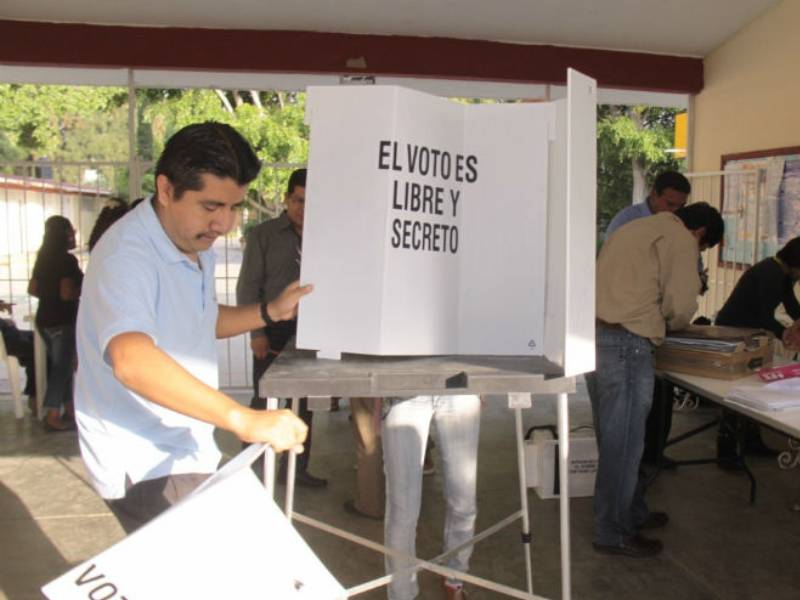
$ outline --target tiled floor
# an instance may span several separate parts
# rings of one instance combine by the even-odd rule
[[[591,549],[592,514],[591,499],[576,499],[571,502],[573,598],[658,599],[754,599],[785,600],[800,598],[800,572],[796,550],[800,545],[800,514],[788,509],[800,491],[800,472],[779,470],[774,459],[759,458],[751,460],[759,485],[757,505],[749,506],[747,481],[743,476],[720,471],[714,465],[685,467],[660,474],[649,491],[650,506],[669,511],[672,521],[660,534],[666,552],[656,559],[638,560],[600,556]],[[6,395],[0,400],[0,596],[17,600],[41,598],[38,587],[74,566],[122,538],[122,531],[87,482],[74,433],[46,434],[30,417],[16,422]],[[381,542],[382,523],[352,517],[340,508],[351,495],[354,482],[352,439],[347,409],[334,413],[316,413],[312,471],[331,480],[326,490],[297,489],[296,507],[301,512]],[[499,398],[488,401],[483,412],[479,474],[479,531],[518,509],[519,502],[512,415]],[[529,492],[533,528],[534,592],[549,598],[560,598],[558,501],[541,499]],[[382,574],[382,558],[372,552],[300,525],[299,529],[334,574],[346,587]],[[512,526],[476,546],[472,562],[472,572],[520,588],[526,579],[517,527]],[[439,473],[425,479],[423,504],[418,533],[418,552],[423,557],[435,555],[440,548],[444,507]],[[672,450],[674,457],[710,456],[714,448],[714,435],[710,431]],[[526,424],[555,423],[554,399],[544,397],[525,416]],[[571,402],[572,426],[592,421],[583,385]],[[680,432],[714,414],[712,409],[703,407],[692,413],[676,413],[674,429]],[[440,598],[439,582],[434,576],[422,575],[422,598]],[[237,451],[238,443],[225,433],[218,435],[223,449],[229,456]],[[473,589],[470,597],[475,600],[501,597],[485,590]],[[369,599],[386,597],[382,590],[360,596]],[[776,435],[769,440],[776,446],[786,442]]]

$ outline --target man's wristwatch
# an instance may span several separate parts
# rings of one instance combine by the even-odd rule
[[[276,325],[277,321],[273,320],[270,316],[267,309],[268,304],[269,303],[265,302],[260,304],[260,312],[262,320],[264,321],[267,327],[271,327]]]

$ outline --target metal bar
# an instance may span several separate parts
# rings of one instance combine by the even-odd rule
[[[275,484],[275,471],[276,455],[274,449],[269,445],[264,452],[264,468],[263,481],[267,492],[270,497],[274,498]],[[275,410],[278,405],[278,399],[270,397],[271,398],[267,398],[267,410]]]
[[[128,78],[128,148],[129,154],[127,166],[129,171],[128,182],[128,186],[129,202],[140,196],[140,176],[138,164],[138,154],[136,145],[137,135],[136,110],[137,109],[136,94],[133,70],[128,68],[127,72]]]
[[[680,435],[670,439],[665,443],[665,447],[673,445],[709,429],[717,426],[720,422],[720,418],[717,418],[709,422],[686,432]]]
[[[293,507],[295,481],[296,463],[296,452],[291,448],[288,452],[286,487],[285,512],[287,517],[291,522]],[[299,404],[299,399],[295,397],[291,399],[291,410],[296,415],[298,414]]]
[[[522,513],[520,510],[516,512],[483,531],[469,540],[431,559],[431,563],[441,564],[444,560],[457,553],[467,546],[474,545],[519,519]],[[386,575],[351,589],[347,591],[357,589],[357,593],[361,593],[389,583],[392,579],[393,575]],[[416,565],[408,569],[405,569],[400,572],[413,571],[418,571],[420,568]]]
[[[501,584],[496,583],[479,577],[435,564],[415,557],[411,557],[370,540],[298,513],[293,513],[296,521],[337,536],[381,553],[413,561],[417,567],[448,577],[456,578],[465,582],[501,593],[514,598],[519,598],[523,600],[545,600],[544,598]],[[384,585],[392,580],[393,574],[375,580],[369,583],[372,587],[366,587],[366,583],[358,587],[363,588],[358,593]],[[374,586],[375,581],[384,582]],[[351,591],[356,588],[347,591],[349,596]]]
[[[529,511],[527,493],[527,485],[525,461],[524,446],[524,439],[521,412],[521,408],[514,408],[517,449],[517,456],[520,492],[520,499],[522,516],[522,541],[525,558],[527,591],[533,593],[533,580],[531,556],[530,541],[530,534]]]
[[[559,451],[560,535],[562,596],[562,600],[571,600],[571,558],[569,516],[569,450],[570,440],[568,396],[565,392],[558,395],[557,409],[559,444]]]

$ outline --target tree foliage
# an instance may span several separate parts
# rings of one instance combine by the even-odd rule
[[[126,88],[110,87],[23,85],[0,85],[0,162],[26,161],[54,161],[67,162],[110,161],[127,162],[129,153],[128,130],[128,93]],[[305,95],[300,93],[187,89],[137,90],[137,154],[144,162],[152,162],[161,152],[168,138],[185,125],[206,121],[217,121],[231,124],[248,139],[263,163],[303,163],[307,160],[308,132],[304,123]],[[289,171],[264,169],[252,188],[249,199],[263,205],[279,200]],[[128,168],[98,168],[99,185],[123,196],[127,195]],[[72,183],[82,183],[79,168],[60,170],[58,177]],[[143,177],[143,192],[151,192],[154,187],[152,170]]]
[[[619,106],[603,105],[598,107],[597,134],[597,189],[598,228],[601,233],[616,213],[629,204],[643,200],[645,196],[633,198],[635,178],[642,177],[647,192],[658,172],[665,170],[680,170],[682,162],[666,151],[673,145],[674,120],[678,110],[646,106]]]
[[[25,160],[80,161],[128,161],[128,93],[126,88],[103,87],[0,84],[0,162]],[[184,125],[211,120],[232,124],[248,139],[263,163],[298,164],[307,161],[308,131],[304,121],[305,95],[301,93],[271,91],[187,89],[138,89],[137,94],[137,155],[144,161],[151,162],[159,155],[167,139]],[[665,151],[672,145],[675,110],[641,106],[599,106],[597,127],[598,159],[598,227],[602,231],[618,209],[642,198],[631,198],[636,182],[650,184],[656,173],[664,169],[678,169],[681,163]],[[267,207],[280,201],[290,170],[266,168],[253,185],[248,198],[252,203]],[[124,196],[127,192],[127,168],[117,169],[99,169],[100,184]],[[153,191],[154,184],[152,170],[143,177],[144,192]],[[250,211],[251,218],[262,219],[261,212]]]
[[[305,95],[300,93],[205,90],[192,90],[141,91],[139,102],[143,108],[139,128],[141,137],[149,141],[151,146],[138,149],[140,156],[158,156],[168,138],[182,127],[192,123],[211,120],[227,123],[234,127],[248,140],[263,163],[306,163],[308,150],[308,129],[304,122]],[[281,198],[289,175],[290,169],[263,169],[247,197],[252,203],[274,206]],[[152,190],[152,174],[143,184],[148,191]],[[259,218],[260,213],[250,211],[254,218]],[[150,132],[143,136],[142,131]]]

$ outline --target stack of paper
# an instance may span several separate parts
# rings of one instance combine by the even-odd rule
[[[742,341],[733,341],[718,339],[702,339],[685,337],[670,335],[665,339],[664,346],[683,348],[689,348],[697,350],[703,350],[719,352],[732,353],[736,351],[741,345]]]
[[[741,385],[733,387],[729,393],[728,399],[732,401],[754,409],[766,411],[773,411],[796,407],[800,407],[800,379],[787,379],[756,387],[749,385]]]

